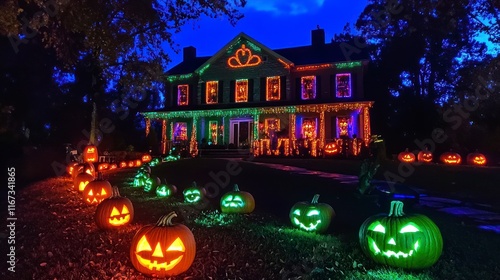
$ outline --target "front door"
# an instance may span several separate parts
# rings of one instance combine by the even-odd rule
[[[253,120],[249,118],[247,119],[236,119],[230,120],[230,144],[234,144],[238,148],[249,148],[253,137]]]

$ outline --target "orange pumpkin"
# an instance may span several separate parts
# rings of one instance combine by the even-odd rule
[[[98,166],[98,171],[102,171],[110,169],[109,168],[109,164],[107,163],[100,163]]]
[[[142,160],[138,159],[136,160],[135,161],[135,167],[140,167],[142,164]]]
[[[467,156],[467,164],[472,165],[486,165],[487,161],[485,155],[477,152],[473,153],[469,153]]]
[[[112,195],[112,189],[111,184],[107,181],[103,179],[101,173],[98,173],[98,179],[91,182],[87,185],[83,191],[83,196],[84,202],[90,205],[96,205],[100,203],[105,199]]]
[[[162,217],[161,217],[155,225],[147,225],[140,229],[134,236],[131,243],[130,252],[130,257],[132,265],[140,272],[150,276],[155,276],[161,278],[178,275],[188,270],[194,261],[196,250],[196,245],[194,237],[191,231],[185,225],[172,223],[172,219],[177,216],[174,211]]]
[[[110,229],[115,228],[129,224],[133,219],[134,215],[134,211],[132,203],[130,199],[120,196],[119,192],[118,187],[114,186],[111,197],[105,199],[99,204],[97,208],[94,216],[97,227],[104,229]]]
[[[76,165],[77,167],[78,163],[79,162],[72,162],[68,164],[66,170],[69,175],[72,176],[73,171]]]
[[[400,162],[404,162],[409,163],[414,162],[416,158],[414,154],[407,149],[405,151],[398,154],[398,159]]]
[[[141,159],[143,161],[141,162],[147,163],[151,161],[152,160],[152,156],[149,154],[144,154]]]
[[[133,161],[129,161],[127,165],[127,166],[131,168],[131,167],[135,167],[136,165],[136,163],[134,159]]]
[[[449,151],[451,152],[446,152],[442,154],[441,153],[440,159],[442,163],[450,165],[459,165],[461,162],[461,156],[457,153],[453,152]]]
[[[119,165],[120,167],[121,168],[126,168],[128,165],[128,163],[124,161],[122,161],[122,163],[121,161]]]
[[[339,150],[337,144],[333,142],[329,142],[331,143],[327,143],[324,147],[324,154],[327,155],[334,155],[339,153]]]
[[[80,163],[82,164],[75,165],[73,169],[72,176],[74,180],[76,176],[81,173],[86,173],[91,175],[95,177],[95,169],[93,164],[91,163]]]
[[[77,175],[74,180],[74,189],[78,190],[79,192],[83,192],[83,191],[87,185],[95,179],[94,176],[91,175],[87,173],[84,172]]]
[[[117,169],[117,164],[116,163],[112,163],[111,165],[110,163],[109,170]]]
[[[96,146],[94,145],[87,145],[83,150],[83,161],[86,162],[98,162],[98,150]]]
[[[424,151],[419,151],[418,156],[417,154],[417,159],[419,162],[428,163],[432,162],[433,158],[433,156],[432,152],[427,149]]]

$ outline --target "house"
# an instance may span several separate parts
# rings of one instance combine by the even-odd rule
[[[221,147],[227,149],[247,149],[255,155],[290,155],[307,154],[311,156],[321,155],[326,143],[332,143],[345,154],[358,155],[362,146],[367,146],[371,136],[369,111],[374,102],[364,99],[363,79],[370,57],[364,52],[352,53],[350,59],[346,59],[345,51],[347,43],[325,42],[324,29],[318,29],[311,32],[311,45],[272,50],[244,33],[238,35],[214,55],[210,57],[197,57],[195,47],[183,48],[183,61],[169,70],[166,77],[166,102],[164,110],[141,113],[146,119],[146,135],[150,129],[151,121],[162,122],[161,150],[164,155],[174,145],[185,146],[194,156],[201,149]]]

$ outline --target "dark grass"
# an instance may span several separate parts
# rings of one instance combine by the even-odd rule
[[[130,187],[134,170],[111,172],[105,175],[111,182],[119,186],[122,195],[128,197],[133,201],[136,215],[132,225],[115,231],[105,231],[97,229],[93,221],[95,206],[86,206],[78,193],[72,189],[72,182],[65,178],[55,178],[39,182],[21,191],[18,195],[17,213],[18,217],[17,248],[18,262],[15,275],[3,273],[1,279],[144,279],[143,275],[135,271],[129,260],[130,241],[135,233],[141,226],[155,222],[162,215],[174,210],[179,214],[175,221],[184,223],[193,231],[197,244],[196,258],[191,268],[185,273],[172,279],[453,279],[498,279],[500,259],[500,237],[493,233],[479,230],[460,218],[419,206],[405,209],[407,213],[416,212],[425,214],[432,218],[440,228],[444,239],[444,250],[441,258],[432,268],[415,272],[384,267],[374,263],[361,252],[357,238],[360,223],[369,216],[387,210],[378,208],[371,200],[357,197],[350,188],[335,184],[330,180],[269,169],[244,162],[238,163],[242,173],[230,177],[230,183],[225,187],[203,207],[192,207],[183,203],[181,192],[195,179],[201,186],[213,181],[210,172],[216,174],[226,168],[227,160],[194,159],[167,163],[153,169],[153,173],[178,186],[179,192],[175,197],[168,201],[154,197],[153,193],[146,193],[140,188]],[[306,233],[291,228],[288,219],[289,208],[297,201],[310,200],[315,193],[321,193],[320,202],[330,203],[336,211],[336,215],[327,233],[322,235]],[[220,196],[231,188],[234,183],[239,184],[240,189],[252,192],[256,201],[256,211],[249,215],[225,215],[217,211]]]

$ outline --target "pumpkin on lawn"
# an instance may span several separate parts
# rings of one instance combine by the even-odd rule
[[[146,178],[144,186],[144,190],[145,192],[149,192],[157,189],[155,188],[161,184],[161,180],[156,176],[153,175],[147,178]]]
[[[133,220],[134,214],[134,209],[132,203],[129,199],[125,197],[121,197],[119,193],[118,187],[114,186],[112,190],[112,195],[108,198],[103,200],[97,207],[95,214],[95,221],[98,228],[105,229],[110,229],[115,228],[129,224]]]
[[[328,156],[337,154],[339,153],[339,149],[336,143],[334,142],[330,142],[325,145],[323,151],[324,149],[324,154]]]
[[[417,156],[417,160],[420,162],[427,163],[431,163],[433,160],[433,155],[431,151],[430,151],[426,148],[425,150],[419,151],[419,152]]]
[[[99,170],[97,171],[101,171],[108,170],[110,166],[109,163],[104,163],[106,162],[102,163],[99,164],[97,169]]]
[[[434,222],[426,216],[419,214],[404,215],[403,210],[403,202],[399,201],[392,201],[389,215],[381,214],[370,217],[361,225],[359,232],[359,240],[361,247],[365,254],[376,262],[390,266],[408,269],[423,269],[431,266],[438,260],[441,255],[443,246],[443,242],[440,230]]]
[[[451,152],[446,152],[442,154],[441,153],[440,159],[442,163],[450,165],[459,165],[461,162],[461,158],[460,154],[450,151]]]
[[[98,178],[95,180],[87,184],[87,185],[83,191],[84,202],[90,205],[96,205],[100,203],[105,199],[112,195],[112,188],[110,183],[102,178],[102,174],[98,172]]]
[[[320,194],[316,194],[310,203],[305,201],[296,203],[291,209],[289,215],[292,225],[300,229],[311,232],[316,232],[320,233],[325,232],[328,228],[330,224],[332,219],[335,215],[333,208],[329,204],[323,203],[318,203],[319,195]]]
[[[224,213],[250,213],[254,210],[255,206],[255,201],[253,196],[249,192],[241,191],[236,183],[233,190],[228,192],[221,197],[220,203],[221,211]]]
[[[205,189],[197,186],[196,182],[193,182],[191,186],[187,188],[183,191],[184,199],[186,203],[197,203],[201,201],[204,197],[206,193]]]
[[[467,163],[470,165],[486,165],[487,161],[485,155],[477,152],[473,153],[469,153],[467,156]]]
[[[398,155],[398,160],[401,162],[410,163],[414,162],[416,158],[413,152],[410,152],[407,147],[407,149],[403,152],[400,152]]]
[[[78,164],[78,162],[72,162],[68,164],[66,168],[66,172],[71,176],[72,176],[75,166],[79,165]]]
[[[141,161],[145,163],[149,163],[152,159],[151,155],[149,154],[144,154],[141,159]]]
[[[96,146],[94,145],[88,145],[84,147],[82,155],[83,157],[83,161],[86,162],[98,162],[98,150]]]
[[[78,190],[79,192],[83,192],[83,191],[87,185],[95,179],[94,176],[91,175],[87,173],[84,172],[79,174],[75,177],[74,181],[74,189]]]
[[[172,184],[168,184],[165,179],[163,184],[158,185],[156,188],[156,196],[159,197],[168,198],[172,196],[177,192],[177,188],[176,186]]]
[[[173,224],[172,219],[177,216],[174,211],[166,215],[161,217],[155,225],[148,225],[141,228],[134,236],[131,243],[130,252],[130,257],[132,265],[140,272],[150,276],[155,276],[161,278],[178,275],[189,269],[194,260],[196,252],[196,245],[194,237],[189,228],[181,224]]]

